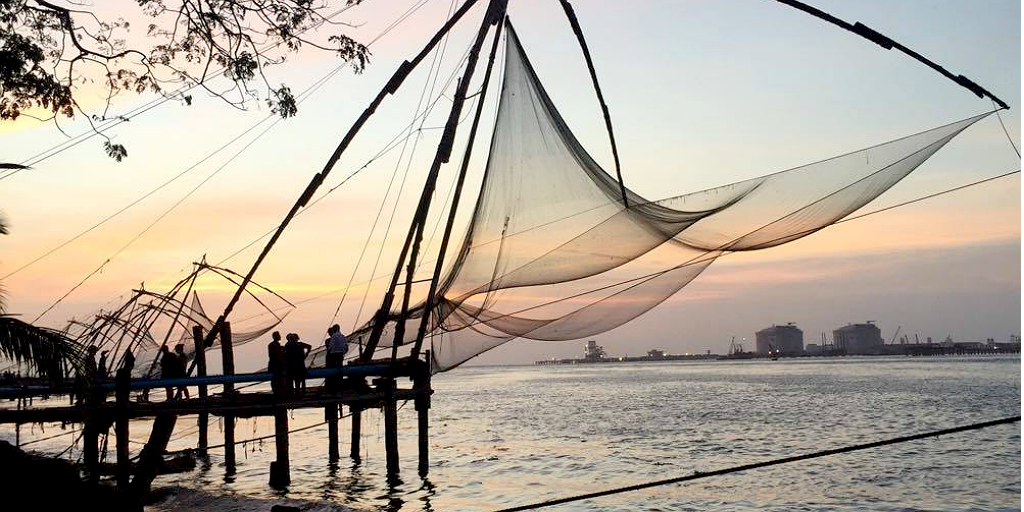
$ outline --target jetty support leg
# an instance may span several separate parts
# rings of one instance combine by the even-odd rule
[[[416,392],[415,405],[418,421],[418,472],[421,477],[425,477],[429,470],[429,415],[431,391],[430,382],[430,361],[431,353],[428,349],[425,353],[426,363],[413,379]]]
[[[289,445],[288,420],[287,410],[283,407],[275,409],[275,436],[276,460],[271,464],[270,479],[270,485],[277,489],[287,487],[290,483]]]
[[[99,431],[96,419],[88,417],[86,417],[83,426],[82,436],[83,446],[83,462],[86,469],[88,481],[93,483],[98,482],[99,476],[99,449],[98,445]]]
[[[116,482],[119,490],[128,491],[131,474],[131,461],[129,457],[129,423],[128,410],[130,394],[130,371],[124,368],[117,370],[115,388],[116,412],[115,428],[116,448]]]
[[[391,378],[381,378],[374,381],[377,389],[383,396],[384,433],[386,457],[386,472],[389,480],[397,479],[399,472],[399,458],[397,436],[397,402],[395,398],[395,380]]]
[[[328,426],[328,452],[330,462],[336,462],[339,458],[338,435],[338,412],[339,408],[337,403],[332,403],[325,406],[325,420]]]
[[[135,503],[141,506],[149,492],[152,482],[156,476],[162,463],[162,458],[175,426],[177,416],[173,413],[158,413],[154,418],[152,430],[148,441],[141,452],[136,468],[135,476],[131,484],[131,497]]]
[[[357,461],[360,459],[361,421],[362,408],[355,406],[350,406],[351,424],[350,457]]]
[[[233,414],[225,414],[223,418],[224,432],[224,462],[226,475],[233,475],[236,469],[235,446],[235,418]],[[221,324],[220,336],[222,356],[223,375],[234,375],[233,353],[231,337],[231,329],[229,321]],[[231,399],[234,394],[234,385],[230,383],[224,383],[224,396]]]
[[[193,335],[195,346],[196,370],[196,375],[204,378],[207,374],[204,339],[203,330],[201,326],[197,325],[193,327]],[[205,455],[209,446],[208,441],[208,430],[209,414],[205,412],[198,413],[198,442],[197,447],[200,453]],[[205,383],[198,385],[198,396],[204,402],[208,395],[208,387]]]

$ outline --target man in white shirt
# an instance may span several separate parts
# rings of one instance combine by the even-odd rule
[[[326,361],[328,367],[342,367],[344,363],[344,357],[348,350],[348,339],[341,333],[339,325],[335,324],[328,329],[328,333]],[[341,376],[334,376],[326,379],[325,385],[330,392],[340,392],[342,380]]]
[[[344,356],[347,353],[349,344],[347,338],[341,333],[340,326],[336,324],[328,329],[329,338],[327,360],[328,367],[339,367],[343,365]]]

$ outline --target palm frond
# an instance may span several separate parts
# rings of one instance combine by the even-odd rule
[[[42,376],[55,380],[63,379],[63,369],[68,368],[81,369],[84,358],[83,347],[60,331],[44,327],[36,326],[8,315],[0,315],[0,356],[24,366]]]

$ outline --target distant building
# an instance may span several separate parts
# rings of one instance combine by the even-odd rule
[[[870,321],[866,323],[852,324],[833,330],[833,342],[836,350],[844,351],[848,354],[865,354],[877,352],[884,343],[880,330],[874,323]]]
[[[584,352],[584,359],[591,362],[600,361],[606,356],[603,347],[597,345],[596,341],[590,340],[585,347]]]
[[[797,327],[794,323],[791,322],[785,325],[776,325],[762,330],[755,333],[756,338],[755,345],[757,354],[790,354],[794,355],[803,353],[803,331]]]
[[[647,357],[650,359],[664,359],[665,355],[664,350],[658,349],[652,349],[647,352]]]
[[[810,343],[804,346],[804,354],[815,354],[815,355],[823,353],[824,347],[821,345],[813,343]]]

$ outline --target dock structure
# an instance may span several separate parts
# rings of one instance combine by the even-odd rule
[[[96,481],[101,473],[99,438],[112,428],[115,441],[115,473],[117,486],[140,505],[156,475],[179,416],[197,415],[200,422],[196,449],[201,453],[209,449],[205,423],[211,415],[224,418],[224,448],[225,473],[231,475],[237,463],[233,455],[236,441],[230,426],[236,418],[274,417],[276,459],[271,463],[270,486],[286,487],[290,480],[288,411],[315,408],[324,410],[328,441],[327,459],[335,462],[339,457],[338,441],[339,413],[346,406],[351,413],[352,458],[360,458],[361,412],[368,409],[381,409],[385,420],[386,464],[389,481],[397,479],[400,471],[398,447],[398,401],[414,401],[418,415],[419,455],[418,472],[424,476],[428,469],[428,413],[431,393],[429,364],[430,352],[426,350],[420,358],[403,358],[354,362],[345,366],[308,369],[307,379],[325,379],[327,385],[311,387],[300,393],[288,393],[284,388],[273,391],[245,391],[233,389],[236,384],[270,382],[275,376],[269,372],[233,373],[233,364],[226,364],[222,375],[205,375],[205,363],[196,364],[200,369],[194,377],[162,379],[132,379],[128,371],[119,371],[114,379],[96,382],[77,404],[62,406],[20,406],[29,397],[82,393],[74,388],[33,387],[0,390],[0,398],[19,398],[18,408],[0,409],[0,424],[16,424],[53,422],[82,424],[83,457],[87,478]],[[154,419],[150,437],[134,465],[129,455],[128,444],[131,419]],[[201,389],[193,398],[170,397],[163,401],[133,401],[130,394],[161,388],[187,387]],[[230,347],[230,325],[225,323],[220,342]],[[212,385],[224,385],[225,393],[210,394],[205,391]],[[227,362],[234,358],[230,349],[221,350]],[[407,378],[410,385],[400,385]]]

